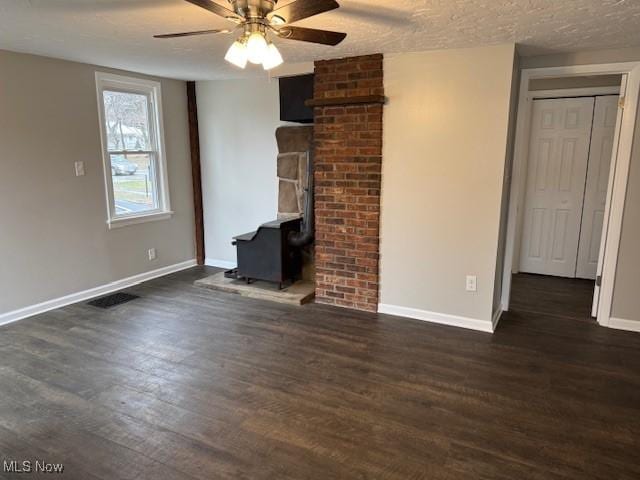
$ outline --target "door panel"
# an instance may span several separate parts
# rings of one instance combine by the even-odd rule
[[[556,262],[563,262],[567,261],[567,246],[566,244],[567,234],[570,227],[570,221],[571,211],[558,209],[555,212],[555,224],[552,236],[553,247],[552,248],[552,260]],[[571,250],[570,245],[568,250]]]
[[[527,181],[525,200],[520,270],[524,272],[570,277],[575,277],[582,212],[595,98],[539,99],[533,102]]]
[[[595,279],[597,270],[602,232],[614,138],[618,106],[618,96],[602,96],[596,98],[587,175],[582,222],[582,227],[579,245],[576,277],[588,279]]]

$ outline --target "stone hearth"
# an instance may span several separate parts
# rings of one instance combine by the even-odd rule
[[[296,218],[303,215],[306,199],[306,190],[309,185],[309,175],[308,168],[313,141],[314,129],[311,124],[310,126],[284,126],[276,129],[276,137],[279,152],[277,162],[277,174],[279,181],[278,204],[278,218]],[[303,280],[311,282],[315,281],[314,251],[313,245],[303,248]]]
[[[295,218],[303,214],[306,197],[305,190],[308,185],[308,167],[309,157],[313,142],[313,126],[285,126],[277,129],[276,136],[279,154],[277,161],[277,175],[279,179],[278,214],[278,218]]]
[[[277,285],[268,282],[258,281],[248,284],[244,281],[225,278],[224,273],[221,272],[197,281],[196,280],[195,285],[202,288],[224,292],[238,294],[242,296],[292,305],[302,305],[313,300],[315,293],[315,284],[311,281],[299,281],[289,287],[279,290]]]

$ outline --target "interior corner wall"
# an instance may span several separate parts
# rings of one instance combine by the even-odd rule
[[[519,96],[520,81],[519,56],[514,51],[514,58],[511,88],[509,116],[509,125],[504,176],[503,175],[502,198],[501,211],[499,229],[499,238],[494,286],[493,303],[493,317],[497,315],[503,310],[502,299],[504,276],[504,270],[507,240],[511,186],[515,153],[515,142]]]
[[[0,51],[0,253],[0,317],[30,306],[194,259],[194,221],[186,90],[186,82],[156,78],[162,85],[166,152],[171,206],[175,213],[171,219],[108,230],[107,225],[107,210],[95,80],[96,70],[146,78],[150,77],[83,64],[31,55]],[[86,176],[76,177],[73,166],[76,161],[84,161]],[[149,248],[156,248],[158,256],[153,262],[148,260]]]
[[[279,121],[279,88],[277,79],[259,78],[255,79],[212,81],[197,82],[197,99],[199,128],[200,134],[206,263],[211,265],[230,268],[236,265],[236,250],[231,244],[232,237],[255,230],[261,224],[277,218],[277,146],[275,134],[277,127],[286,123]]]
[[[427,319],[432,315],[475,320],[485,325],[491,321],[497,256],[513,75],[515,44],[490,47],[400,54],[385,56],[385,90],[388,100],[384,113],[381,240],[381,304],[388,306],[383,311],[403,310],[420,313]],[[477,292],[467,292],[465,288],[466,275],[477,275]]]
[[[617,319],[640,322],[640,283],[639,279],[640,265],[640,112],[636,124],[625,204],[619,254],[614,289],[613,303],[611,316]]]

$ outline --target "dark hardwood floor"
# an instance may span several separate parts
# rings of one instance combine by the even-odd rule
[[[560,319],[572,319],[595,323],[591,315],[595,282],[590,280],[565,278],[530,274],[518,274],[513,276],[512,287],[511,309],[520,312],[532,314],[542,314],[556,317]]]
[[[546,311],[546,297],[518,279],[514,298],[524,286],[524,295],[513,312],[505,314],[495,335],[316,305],[297,308],[197,289],[191,283],[211,269],[196,268],[129,289],[142,298],[105,311],[81,303],[0,328],[0,461],[41,459],[65,465],[64,479],[122,479],[434,479],[639,479],[640,471],[640,335],[601,328],[580,318]],[[18,478],[51,478],[55,475],[14,475]]]

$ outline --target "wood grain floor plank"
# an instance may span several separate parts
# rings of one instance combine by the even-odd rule
[[[376,479],[387,480],[428,479],[640,479],[640,463],[636,459],[640,446],[640,335],[599,328],[588,316],[590,283],[533,276],[515,277],[512,312],[506,313],[494,335],[318,305],[299,308],[198,289],[192,282],[216,270],[201,266],[130,288],[140,299],[105,311],[80,303],[0,328],[0,452],[5,457],[46,455],[49,461],[67,463],[64,478],[131,479]]]

